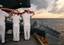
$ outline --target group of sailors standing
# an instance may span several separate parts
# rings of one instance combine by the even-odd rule
[[[19,27],[20,23],[19,25],[21,17],[20,16],[24,17],[23,18],[24,30],[24,38],[25,40],[29,40],[30,38],[30,31],[31,27],[30,22],[30,17],[34,14],[33,11],[30,10],[30,8],[25,8],[27,9],[23,8],[25,9],[19,8],[20,9],[12,10],[11,12],[11,16],[13,20],[12,23],[13,21],[13,41],[19,41],[20,39],[20,31],[19,33],[20,29],[20,25]],[[2,43],[5,43],[5,18],[6,16],[10,16],[10,13],[9,13],[3,10],[7,10],[8,12],[8,9],[4,8],[5,9],[0,9],[0,33],[1,37],[2,41],[1,39]]]

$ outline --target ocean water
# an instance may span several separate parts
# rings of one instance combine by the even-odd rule
[[[64,32],[64,19],[36,19],[36,20],[32,20],[35,25],[35,26],[39,25],[40,26],[39,28],[41,28],[41,29],[46,31],[46,37],[48,37],[48,42],[49,42],[49,45],[64,45],[63,41],[64,42],[64,36],[63,35],[64,34],[63,32]],[[57,35],[58,37],[56,37]],[[45,29],[44,26],[45,26]],[[35,22],[35,23],[34,22]],[[41,27],[42,27],[42,28]],[[56,34],[55,34],[56,33]]]

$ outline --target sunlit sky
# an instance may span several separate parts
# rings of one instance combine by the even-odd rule
[[[38,18],[36,17],[41,18],[64,18],[63,14],[64,15],[63,11],[64,13],[64,0],[31,0],[31,3],[35,5],[37,7],[35,9],[37,10],[35,12],[37,13],[32,17]],[[33,8],[34,8],[34,7],[33,6]]]

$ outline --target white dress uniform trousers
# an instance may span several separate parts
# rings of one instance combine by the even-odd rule
[[[4,11],[0,10],[0,34],[2,43],[5,43],[5,16],[9,16],[9,14]]]
[[[19,25],[20,21],[20,16],[18,15],[14,15],[12,16],[13,18],[13,40],[15,41],[19,41],[20,39],[20,35],[19,31],[20,29]]]
[[[25,13],[21,16],[23,17],[24,27],[24,36],[25,40],[29,40],[30,38],[30,28],[31,30],[30,20],[31,14],[27,13]]]

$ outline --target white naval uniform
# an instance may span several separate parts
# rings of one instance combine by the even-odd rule
[[[25,40],[29,40],[30,38],[30,31],[31,27],[30,22],[30,17],[33,15],[29,13],[25,13],[23,14],[22,14],[24,25],[24,38]],[[24,10],[28,10],[29,9],[31,11],[35,11],[37,7],[38,6],[36,6],[33,4],[32,3],[30,8],[19,8],[18,10],[20,13],[24,11]]]
[[[32,14],[26,13],[25,13],[21,16],[23,17],[24,27],[24,36],[25,40],[29,40],[30,38],[30,31],[31,27],[30,22],[30,18]]]
[[[4,11],[0,10],[0,33],[2,41],[2,43],[5,43],[5,16],[9,16],[9,14]]]
[[[19,22],[20,24],[20,15],[13,14],[12,18],[13,16],[13,40],[15,41],[19,41],[20,39],[20,34],[19,33],[20,27]]]

